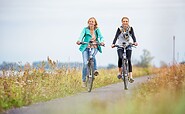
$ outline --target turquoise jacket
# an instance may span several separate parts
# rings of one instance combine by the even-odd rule
[[[89,42],[92,37],[90,31],[91,30],[87,27],[85,27],[82,31],[78,40],[78,41]],[[97,41],[101,43],[102,42],[104,42],[104,39],[101,33],[99,28],[96,28],[94,32],[95,32],[96,40]],[[85,45],[81,45],[79,49],[82,53],[86,48],[87,48],[88,44],[83,44]],[[98,50],[101,54],[102,53],[102,49],[101,46],[98,46]]]

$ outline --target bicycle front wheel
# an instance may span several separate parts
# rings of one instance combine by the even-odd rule
[[[88,66],[89,70],[89,76],[87,78],[87,86],[88,92],[91,92],[93,86],[94,76],[94,64],[92,60],[90,60],[90,62]]]
[[[128,67],[127,60],[123,60],[122,65],[122,71],[123,75],[122,79],[124,83],[124,89],[127,90],[128,90]]]

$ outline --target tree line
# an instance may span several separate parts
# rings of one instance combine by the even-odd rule
[[[64,63],[60,62],[56,62],[52,61],[48,56],[48,61],[41,61],[33,62],[32,65],[29,63],[27,63],[23,65],[22,66],[21,62],[15,63],[17,62],[5,62],[5,61],[1,64],[0,65],[0,70],[15,70],[24,69],[25,66],[34,68],[45,67],[43,68],[48,69],[52,68],[52,66],[59,68],[65,67],[70,68],[80,68],[82,67],[82,63],[78,62],[70,62]],[[133,64],[136,66],[140,67],[144,67],[146,68],[151,66],[151,63],[154,58],[148,50],[144,49],[142,55],[140,56],[140,60],[137,61]],[[101,67],[101,68],[105,68],[109,69],[114,68],[117,66],[113,64],[107,64],[109,65],[105,67]]]
[[[40,67],[43,67],[45,69],[51,69],[51,66],[48,61],[41,61],[33,62],[32,64],[28,63],[22,64],[14,62],[4,62],[6,61],[2,62],[2,64],[0,64],[0,70],[17,70],[17,71],[21,69],[24,69],[26,67],[36,68],[36,69]],[[70,68],[80,68],[82,67],[82,63],[77,62],[65,63],[60,62],[58,63],[57,63],[56,67],[59,68],[65,68],[63,67],[67,68],[65,67]]]

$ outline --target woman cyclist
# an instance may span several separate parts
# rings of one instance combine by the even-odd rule
[[[114,48],[116,43],[119,45],[123,44],[123,42],[125,42],[129,43],[130,41],[130,37],[132,37],[134,45],[136,46],[139,44],[136,41],[136,36],[135,38],[133,27],[129,26],[129,18],[127,17],[123,17],[121,20],[122,24],[117,30],[115,37],[111,46],[113,48]],[[129,74],[129,82],[132,82],[130,83],[134,82],[134,80],[132,76],[132,66],[131,61],[132,47],[130,46],[129,45],[126,49],[126,56],[128,60]],[[122,57],[124,50],[123,52],[123,48],[117,48],[118,58],[118,72],[119,70],[118,79],[122,78],[121,77],[122,71]]]
[[[75,42],[79,45],[82,43],[79,43],[83,41],[86,42],[90,42],[88,41],[96,42],[100,42],[101,45],[104,45],[104,39],[101,33],[96,20],[94,17],[90,17],[92,18],[89,18],[87,24],[88,22],[88,27],[85,27],[82,31],[80,36],[77,42]],[[93,52],[94,68],[94,75],[97,76],[98,74],[96,60],[95,56],[99,50],[100,53],[102,53],[102,50],[100,46],[98,45],[96,45],[92,47],[89,46],[91,45],[85,44],[85,45],[81,45],[79,49],[82,53],[83,61],[82,78],[82,87],[86,87],[86,82],[87,70],[88,66],[87,65],[89,54],[89,48],[93,48],[92,52]]]

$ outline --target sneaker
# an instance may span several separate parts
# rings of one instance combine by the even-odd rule
[[[86,84],[86,82],[82,82],[82,86],[84,89],[87,85]]]
[[[99,73],[96,69],[94,72],[95,77],[96,76],[100,75],[99,74]]]
[[[134,79],[129,77],[128,76],[128,81],[131,83],[135,82],[134,81]]]
[[[122,77],[120,73],[117,77],[119,79],[123,78]]]

